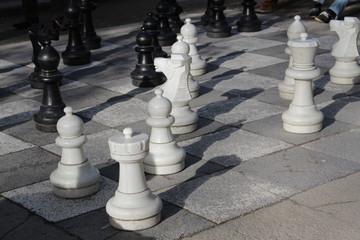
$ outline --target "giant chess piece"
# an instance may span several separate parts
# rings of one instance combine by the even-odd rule
[[[154,63],[157,71],[163,72],[168,80],[160,87],[164,91],[163,96],[170,100],[172,104],[172,109],[171,114],[175,119],[174,123],[171,127],[172,134],[182,134],[191,132],[197,129],[198,114],[190,109],[189,103],[192,98],[189,89],[189,85],[190,65],[191,57],[183,53],[189,51],[188,45],[182,41],[182,37],[178,36],[178,40],[172,47],[172,53],[170,59],[164,58],[155,58]]]
[[[91,54],[90,51],[85,48],[82,42],[80,31],[80,25],[79,21],[80,9],[74,0],[70,0],[67,7],[65,12],[68,20],[69,33],[69,37],[68,42],[66,49],[62,54],[63,60],[64,65],[82,65],[90,63]]]
[[[180,19],[179,15],[183,12],[183,11],[182,7],[178,4],[176,0],[166,0],[168,3],[170,7],[169,22],[169,24],[173,32],[178,33],[180,33],[180,29],[184,24]]]
[[[60,60],[60,55],[51,45],[51,40],[45,40],[43,48],[40,52],[38,56],[38,62],[41,69],[40,78],[43,83],[43,91],[42,104],[39,111],[34,114],[34,120],[36,125],[36,129],[47,132],[56,132],[56,124],[59,119],[64,115],[63,109],[65,108],[65,104],[62,100],[59,88],[59,83],[63,77],[62,73],[59,72],[57,68]]]
[[[123,132],[112,137],[108,140],[111,156],[114,160],[119,162],[119,185],[114,197],[109,200],[106,205],[106,211],[109,216],[110,223],[114,228],[126,230],[139,230],[149,228],[157,224],[160,220],[161,216],[162,202],[160,198],[151,192],[146,183],[143,167],[143,159],[147,156],[149,144],[148,142],[149,136],[143,133],[133,133],[131,128],[125,128]]]
[[[188,18],[185,20],[186,24],[181,28],[181,34],[183,37],[183,41],[187,43],[188,44],[190,48],[189,55],[191,56],[192,60],[190,67],[190,72],[192,76],[199,76],[205,74],[206,70],[206,61],[201,58],[197,50],[196,43],[198,42],[197,31],[196,26],[191,23],[191,20],[192,19]]]
[[[174,122],[174,117],[170,115],[172,108],[171,102],[167,98],[162,97],[163,91],[162,89],[156,89],[155,92],[156,96],[148,104],[148,110],[150,117],[146,121],[151,128],[150,142],[149,147],[149,154],[144,161],[144,171],[147,173],[158,175],[172,174],[181,171],[185,166],[185,160],[186,153],[184,149],[178,146],[172,134],[170,127]]]
[[[212,0],[212,5],[211,3],[213,13],[211,17],[212,17],[210,22],[206,27],[207,36],[211,38],[220,38],[229,37],[231,34],[231,28],[226,21],[225,14],[224,16],[224,11],[226,8],[224,5],[225,0]]]
[[[360,81],[360,67],[357,61],[359,54],[357,46],[357,41],[359,33],[360,27],[360,20],[356,17],[345,17],[343,21],[337,20],[330,20],[330,27],[331,31],[335,31],[340,38],[338,42],[334,44],[332,50],[331,55],[335,57],[336,61],[334,66],[329,70],[330,76],[330,82],[337,84],[358,84]]]
[[[151,13],[148,13],[148,18],[146,18],[143,22],[143,26],[147,32],[151,34],[153,39],[152,44],[152,45],[154,48],[153,54],[153,58],[160,57],[168,57],[167,53],[166,52],[162,50],[161,46],[159,45],[158,36],[160,32],[159,33],[158,26],[158,21],[153,17],[153,13],[149,12]]]
[[[254,8],[256,4],[256,1],[252,0],[245,0],[242,2],[243,8],[243,12],[239,19],[236,23],[238,31],[241,32],[253,32],[260,31],[261,29],[261,25],[262,21],[259,20],[255,12]]]
[[[138,61],[135,68],[131,73],[131,76],[133,85],[141,87],[153,87],[161,84],[164,82],[162,74],[155,71],[154,63],[152,53],[153,55],[154,48],[152,45],[153,38],[150,34],[146,32],[144,27],[142,27],[141,32],[137,35],[136,40],[138,46],[134,48],[138,55]]]
[[[287,75],[288,71],[286,71],[285,74],[284,80],[280,83],[278,87],[279,91],[279,94],[282,99],[291,100],[293,99],[295,81],[293,78]],[[294,18],[295,21],[290,25],[287,31],[287,36],[289,41],[296,38],[300,38],[300,34],[302,33],[306,33],[306,29],[302,22],[301,21],[300,22],[301,18],[298,14]],[[291,54],[290,49],[289,47],[286,47],[285,52],[290,56],[289,58],[289,62],[288,69],[290,69],[293,63],[293,58]]]
[[[201,16],[201,21],[203,26],[206,26],[210,24],[213,13],[211,5],[211,0],[207,0],[207,7],[205,12],[204,15]]]
[[[300,33],[300,39],[294,39],[289,41],[288,44],[293,57],[293,65],[287,70],[287,74],[291,77],[295,79],[295,89],[292,102],[287,110],[282,114],[283,126],[284,130],[293,133],[312,133],[320,131],[322,128],[323,114],[316,108],[313,97],[312,88],[312,80],[320,76],[321,72],[314,64],[314,60],[317,49],[319,45],[317,39],[307,39],[307,33]]]
[[[67,114],[58,120],[57,125],[57,130],[60,136],[56,138],[56,144],[63,149],[60,162],[58,164],[58,168],[53,171],[50,176],[50,181],[52,185],[54,194],[60,197],[67,198],[81,198],[93,194],[99,190],[99,182],[100,174],[97,168],[91,166],[90,162],[88,160],[84,155],[82,146],[86,143],[87,139],[86,136],[82,135],[83,129],[83,123],[81,119],[73,114],[73,109],[70,107],[66,107],[63,111]]]
[[[176,33],[172,32],[172,30],[169,24],[169,5],[166,1],[162,0],[161,0],[156,7],[157,12],[156,16],[158,20],[158,28],[160,32],[158,36],[158,40],[160,45],[163,46],[170,46],[174,43],[176,42]]]
[[[80,0],[79,2],[79,6],[81,11],[82,27],[81,35],[83,44],[85,48],[89,50],[101,48],[101,39],[96,33],[94,29],[93,23],[92,16],[91,12],[96,9],[97,5],[95,4],[93,0]]]
[[[40,66],[38,62],[38,56],[40,52],[42,46],[40,42],[39,35],[40,30],[41,32],[41,26],[37,24],[33,24],[28,31],[30,40],[32,45],[33,51],[32,61],[35,67],[34,66],[34,71],[30,74],[29,78],[31,85],[32,88],[37,89],[41,89],[43,88],[43,84],[40,79],[40,75],[39,77],[41,71]]]

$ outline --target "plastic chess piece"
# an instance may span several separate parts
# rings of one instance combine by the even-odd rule
[[[101,39],[96,33],[94,29],[93,22],[93,20],[91,12],[95,10],[97,6],[94,2],[93,0],[80,0],[79,2],[79,6],[81,11],[82,27],[81,35],[83,44],[85,48],[89,50],[101,48]]]
[[[153,55],[154,48],[152,44],[153,39],[151,34],[147,33],[144,27],[142,27],[141,32],[137,35],[136,40],[138,46],[134,48],[138,55],[138,61],[134,70],[131,72],[132,84],[136,86],[143,87],[153,87],[162,84],[164,81],[162,74],[155,71],[154,63],[152,53]]]
[[[206,61],[201,58],[196,47],[196,43],[198,42],[197,31],[196,26],[191,23],[191,19],[187,18],[185,21],[186,24],[181,28],[181,34],[183,37],[183,41],[187,43],[188,44],[190,48],[189,55],[191,56],[192,60],[190,67],[190,72],[192,76],[199,76],[205,74],[206,70]]]
[[[245,0],[242,2],[243,8],[243,12],[239,19],[236,23],[238,32],[253,32],[260,31],[261,27],[262,21],[259,20],[255,12],[254,8],[256,4],[256,1],[252,0]]]
[[[169,100],[162,96],[164,90],[160,89],[156,89],[155,92],[156,96],[148,104],[148,110],[150,117],[146,121],[151,128],[150,142],[149,147],[149,154],[144,161],[144,171],[149,174],[162,175],[175,173],[184,169],[185,165],[185,160],[186,153],[184,149],[178,146],[172,134],[170,127],[175,121],[174,117],[170,115],[172,108],[171,102]]]
[[[330,27],[331,31],[335,31],[339,37],[339,41],[334,44],[332,50],[331,55],[335,57],[336,61],[334,66],[329,70],[330,76],[330,82],[337,84],[358,84],[360,81],[360,67],[357,61],[359,54],[357,46],[357,41],[359,33],[360,27],[360,20],[356,17],[345,17],[343,21],[337,20],[330,20]]]
[[[80,9],[74,0],[70,0],[67,7],[65,12],[68,20],[69,34],[68,45],[67,43],[66,50],[62,53],[63,63],[66,65],[82,65],[90,63],[91,54],[90,51],[85,48],[82,42],[80,31],[80,25],[79,21]]]
[[[57,123],[57,130],[60,136],[56,138],[56,144],[62,148],[62,156],[57,168],[50,174],[50,181],[52,185],[54,194],[60,197],[67,198],[79,198],[91,195],[99,190],[99,182],[100,174],[97,168],[93,167],[85,156],[82,147],[86,142],[87,140],[86,136],[82,135],[83,129],[83,123],[81,119],[75,115],[73,115],[73,109],[70,107],[66,107],[64,111],[66,115],[59,119]]]
[[[292,100],[294,92],[294,90],[295,80],[286,74],[287,72],[286,70],[284,80],[280,83],[278,87],[279,91],[279,94],[282,99],[291,100]],[[300,22],[301,18],[298,14],[294,18],[294,22],[290,25],[287,31],[287,36],[289,41],[296,38],[300,38],[300,34],[302,33],[306,33],[306,28],[301,21]],[[288,69],[292,67],[293,59],[289,47],[286,47],[285,52],[290,56],[289,59],[289,64]]]
[[[159,33],[158,26],[158,21],[153,17],[153,13],[149,12],[151,13],[148,13],[148,18],[146,18],[143,22],[143,26],[147,32],[151,34],[153,39],[152,44],[152,45],[154,48],[153,54],[153,58],[160,57],[168,57],[167,53],[166,52],[162,50],[161,46],[159,45],[158,36],[160,32]]]
[[[211,5],[213,14],[210,22],[206,27],[207,36],[211,38],[220,38],[229,37],[231,34],[231,28],[226,21],[225,14],[224,16],[224,11],[226,8],[224,5],[225,0],[211,0]]]
[[[140,133],[133,133],[131,128],[125,128],[122,133],[117,134],[108,140],[111,156],[115,161],[119,162],[119,185],[114,197],[109,200],[106,205],[106,211],[109,216],[110,223],[114,228],[126,230],[139,230],[149,228],[157,224],[160,220],[161,216],[162,202],[160,198],[152,193],[147,186],[143,169],[143,159],[148,155],[149,140],[148,134]]]
[[[158,36],[158,40],[160,45],[163,46],[171,46],[175,41],[176,43],[176,33],[172,32],[172,30],[169,24],[169,5],[166,1],[162,0],[161,0],[156,7],[157,12],[156,16],[158,20],[158,28],[160,32]]]
[[[169,24],[173,32],[178,33],[180,33],[180,29],[184,24],[180,19],[179,15],[183,12],[183,11],[182,7],[178,4],[176,0],[166,0],[168,3],[170,7],[169,22]]]
[[[45,40],[44,45],[40,52],[38,56],[38,62],[41,69],[40,78],[43,84],[43,91],[42,104],[39,111],[34,114],[34,119],[37,130],[48,132],[56,132],[56,124],[59,119],[64,115],[63,109],[65,108],[65,104],[62,100],[59,88],[59,83],[63,77],[62,73],[59,72],[57,68],[59,64],[60,58],[59,54],[51,45],[51,40]]]
[[[157,71],[164,73],[168,80],[160,87],[164,91],[163,96],[170,100],[172,104],[172,110],[170,114],[175,117],[175,122],[171,127],[172,134],[182,134],[191,132],[197,129],[198,114],[190,109],[189,103],[192,98],[189,89],[189,85],[190,65],[191,57],[184,53],[189,51],[189,47],[186,43],[182,41],[182,36],[178,36],[178,41],[172,47],[172,51],[170,59],[166,58],[155,58],[154,63]]]
[[[204,15],[201,16],[201,22],[203,26],[207,26],[211,21],[211,17],[213,13],[211,5],[211,0],[207,0],[207,7],[205,12]]]
[[[314,60],[317,49],[319,45],[317,39],[307,39],[307,33],[300,33],[300,39],[293,39],[288,42],[293,58],[293,65],[287,70],[287,74],[291,77],[295,79],[295,89],[293,99],[288,109],[282,114],[283,126],[284,130],[293,133],[312,133],[320,131],[322,128],[323,114],[316,108],[313,97],[312,88],[312,80],[320,76],[322,71],[314,65]]]

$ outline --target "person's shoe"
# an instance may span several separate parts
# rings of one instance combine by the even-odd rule
[[[331,20],[336,18],[337,14],[333,11],[330,9],[326,9],[328,10],[321,12],[316,18],[315,16],[315,21],[322,23],[329,23]]]
[[[321,7],[315,7],[311,9],[309,13],[309,17],[313,19],[318,16],[321,12]]]
[[[258,13],[268,13],[272,12],[277,9],[277,1],[269,0],[264,0],[261,6],[255,11]]]
[[[32,24],[39,23],[39,19],[35,19],[31,20],[26,19],[22,21],[22,22],[14,24],[13,26],[17,29],[20,30],[28,29]]]

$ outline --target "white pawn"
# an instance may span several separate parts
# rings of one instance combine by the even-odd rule
[[[329,70],[330,76],[330,82],[337,84],[358,84],[360,81],[360,67],[357,61],[359,54],[357,46],[357,41],[359,33],[360,27],[360,22],[358,18],[354,17],[345,17],[344,21],[336,20],[330,20],[330,27],[331,31],[335,31],[340,38],[338,42],[334,44],[332,50],[331,55],[335,57],[336,61],[334,66]]]
[[[86,142],[87,140],[86,136],[82,135],[83,129],[83,123],[81,119],[73,114],[73,109],[70,107],[66,107],[63,111],[67,114],[57,121],[57,130],[60,136],[56,138],[56,144],[62,148],[62,153],[61,160],[58,164],[58,168],[53,171],[50,176],[50,181],[53,187],[53,193],[59,197],[68,198],[78,198],[90,195],[98,191],[99,187],[99,179],[100,175],[98,169],[90,165],[90,163],[84,155],[82,147]]]
[[[189,63],[192,58],[183,52],[188,52],[189,45],[182,41],[182,37],[178,35],[178,40],[172,47],[172,53],[170,58],[155,58],[154,63],[156,71],[164,73],[168,80],[160,87],[164,91],[163,96],[170,100],[172,104],[172,110],[170,114],[175,118],[175,122],[171,127],[172,134],[185,134],[196,130],[197,126],[198,117],[197,113],[191,110],[189,103],[192,98],[190,94],[189,87],[190,64]]]
[[[294,86],[295,82],[293,78],[289,76],[288,76],[285,71],[285,77],[283,81],[278,85],[279,93],[280,97],[287,100],[291,100],[293,98],[294,90]],[[306,32],[306,28],[301,21],[300,22],[301,18],[298,14],[294,18],[295,21],[290,25],[287,31],[287,36],[289,41],[296,38],[300,38],[300,34]],[[291,68],[292,64],[293,64],[293,60],[290,49],[289,47],[286,47],[285,52],[290,56],[289,59],[289,64],[288,69]]]
[[[160,220],[161,216],[162,202],[160,198],[151,192],[146,183],[143,167],[143,159],[147,156],[149,148],[148,135],[143,133],[133,133],[131,128],[125,128],[123,132],[109,138],[109,145],[111,156],[113,159],[119,162],[119,185],[114,197],[109,200],[106,205],[106,211],[109,216],[110,224],[117,229],[130,230],[139,230],[149,228],[157,224]]]
[[[188,43],[190,48],[189,55],[192,59],[192,62],[190,68],[190,72],[192,76],[199,76],[205,74],[206,70],[206,61],[202,59],[198,52],[196,45],[198,41],[197,32],[196,26],[191,23],[191,20],[192,19],[188,18],[185,20],[185,24],[181,27],[180,31],[184,42]]]
[[[293,39],[288,42],[293,58],[293,64],[290,69],[287,70],[287,74],[291,77],[295,79],[295,89],[292,102],[289,107],[289,109],[282,114],[283,124],[284,131],[285,130],[292,133],[311,133],[319,131],[322,129],[323,114],[316,108],[313,97],[312,88],[312,80],[320,76],[321,73],[319,68],[314,65],[314,60],[317,49],[319,45],[317,39],[307,39],[307,34],[305,33],[300,34],[301,39]]]
[[[171,132],[170,127],[174,122],[174,117],[170,115],[172,107],[170,101],[164,97],[162,97],[163,91],[162,89],[156,89],[155,92],[156,96],[148,104],[148,110],[150,117],[146,121],[151,128],[150,142],[149,147],[149,154],[144,161],[144,171],[147,173],[159,175],[170,174],[181,171],[185,166],[185,160],[186,153],[184,149],[178,146]]]

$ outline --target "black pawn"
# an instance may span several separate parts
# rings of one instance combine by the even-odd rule
[[[101,39],[96,33],[94,29],[93,23],[92,16],[91,12],[96,9],[97,5],[91,0],[80,0],[79,5],[81,12],[82,25],[82,29],[81,33],[83,45],[84,45],[86,49],[90,50],[95,49],[97,49],[101,47]]]
[[[207,0],[207,8],[204,14],[204,15],[201,16],[201,21],[203,26],[205,26],[209,25],[211,21],[211,17],[213,14],[211,4],[211,0]]]
[[[63,60],[64,65],[84,65],[90,63],[90,59],[91,55],[90,51],[85,48],[82,42],[80,31],[80,25],[79,21],[80,9],[77,4],[73,1],[70,0],[65,12],[68,20],[69,33],[69,37],[68,42],[66,49],[62,54]]]
[[[133,85],[141,87],[153,87],[161,84],[164,82],[163,78],[161,74],[155,71],[155,67],[153,61],[152,52],[154,51],[154,47],[152,45],[152,38],[151,34],[147,33],[144,27],[142,27],[141,32],[137,35],[136,40],[138,46],[134,48],[138,55],[138,61],[136,65],[135,70],[131,72],[132,81]]]
[[[65,104],[62,100],[59,88],[59,83],[62,79],[63,75],[59,72],[57,68],[59,64],[60,60],[60,55],[51,45],[51,40],[45,40],[43,48],[40,52],[38,56],[38,62],[41,69],[40,78],[43,83],[43,93],[42,104],[39,111],[34,114],[34,118],[36,129],[46,132],[56,132],[56,124],[59,118],[61,118],[64,114],[63,109],[65,108]]]
[[[242,2],[243,8],[243,12],[239,19],[236,23],[238,31],[241,32],[253,32],[260,31],[261,29],[261,24],[262,22],[258,19],[254,8],[256,4],[257,3],[253,0],[245,0]]]
[[[210,23],[206,26],[207,36],[211,38],[220,38],[229,37],[231,34],[231,28],[226,21],[225,14],[224,16],[224,11],[226,8],[224,5],[225,0],[211,0],[211,6],[213,13]]]
[[[170,46],[175,43],[177,39],[175,38],[177,37],[176,33],[172,32],[172,30],[169,24],[169,13],[168,15],[169,9],[169,5],[166,1],[162,0],[161,0],[156,7],[157,12],[156,16],[158,20],[158,28],[160,32],[158,38],[159,44],[162,46]]]
[[[170,8],[169,19],[169,24],[173,32],[178,33],[180,33],[180,30],[181,28],[184,24],[183,20],[182,22],[179,16],[183,11],[182,7],[178,4],[176,0],[166,0],[168,3]]]
[[[41,72],[40,66],[38,62],[38,56],[40,52],[41,48],[41,45],[39,41],[39,37],[40,25],[32,25],[28,32],[30,40],[32,45],[33,51],[32,61],[35,65],[34,70],[30,75],[29,78],[31,85],[32,88],[37,89],[41,89],[43,88],[43,84],[40,79],[40,70]]]
[[[158,21],[153,17],[153,13],[148,13],[148,18],[146,18],[143,22],[143,26],[148,33],[151,34],[153,39],[152,44],[154,48],[153,54],[153,58],[160,57],[162,57],[167,58],[168,56],[166,52],[162,50],[161,46],[159,45],[158,36],[160,32],[159,33],[158,26]]]

